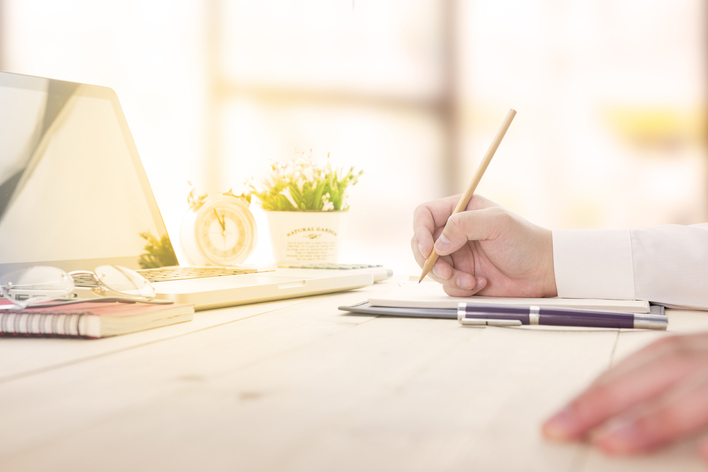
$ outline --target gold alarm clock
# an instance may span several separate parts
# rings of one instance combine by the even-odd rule
[[[214,197],[207,197],[207,195],[197,195],[194,187],[189,195],[190,210],[182,221],[180,233],[181,243],[185,253],[191,264],[199,266],[204,265],[233,266],[243,262],[252,252],[256,245],[257,237],[255,220],[248,207],[250,202],[244,197],[234,195],[231,190]]]

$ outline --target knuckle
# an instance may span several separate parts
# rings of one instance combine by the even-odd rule
[[[485,230],[485,238],[493,239],[504,233],[514,224],[514,215],[504,208],[502,207],[495,207],[484,210],[486,212],[487,224]]]
[[[574,401],[571,406],[577,416],[584,422],[593,422],[596,417],[602,412],[613,408],[616,404],[618,399],[613,388],[603,385],[599,385],[594,388]]]
[[[455,234],[462,232],[464,232],[462,217],[462,213],[458,213],[451,216],[448,220],[448,224],[446,225],[446,229],[450,230]]]
[[[493,207],[495,208],[490,208],[490,212],[498,221],[504,225],[511,224],[514,220],[514,216],[509,211],[502,207]]]
[[[413,213],[415,218],[427,213],[430,213],[429,204],[431,202],[427,202],[421,204],[416,207]]]
[[[446,226],[448,228],[453,230],[458,233],[464,234],[468,234],[471,230],[474,224],[475,212],[468,211],[464,211],[456,214],[451,215]]]

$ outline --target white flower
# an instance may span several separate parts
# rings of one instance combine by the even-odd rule
[[[288,201],[292,204],[294,208],[298,208],[297,204],[294,200],[290,192],[289,187],[285,187],[283,191],[281,191],[281,194],[285,196]]]
[[[323,211],[329,211],[334,210],[334,205],[330,200],[330,195],[331,194],[327,193],[322,196],[323,204],[324,202],[322,210]]]

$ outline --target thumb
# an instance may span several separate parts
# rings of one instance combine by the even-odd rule
[[[480,210],[466,211],[451,215],[443,231],[436,242],[434,247],[436,252],[440,255],[447,255],[456,251],[469,241],[485,240],[492,239],[501,232],[501,228],[505,225],[509,215],[503,208],[497,207],[493,207]]]

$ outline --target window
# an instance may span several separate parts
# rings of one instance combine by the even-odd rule
[[[128,0],[111,4],[89,1],[1,0],[0,67],[10,71],[112,86],[120,97],[168,227],[175,241],[186,209],[187,179],[210,191],[235,190],[272,160],[311,150],[322,159],[330,152],[335,165],[360,167],[366,173],[353,191],[343,260],[384,262],[401,273],[418,272],[409,251],[412,210],[421,202],[463,190],[509,107],[519,112],[478,191],[535,222],[552,228],[615,227],[708,221],[708,194],[705,140],[705,8],[700,0],[573,0],[559,3],[536,0],[177,0]],[[261,237],[252,263],[270,259],[265,219],[256,214]]]

